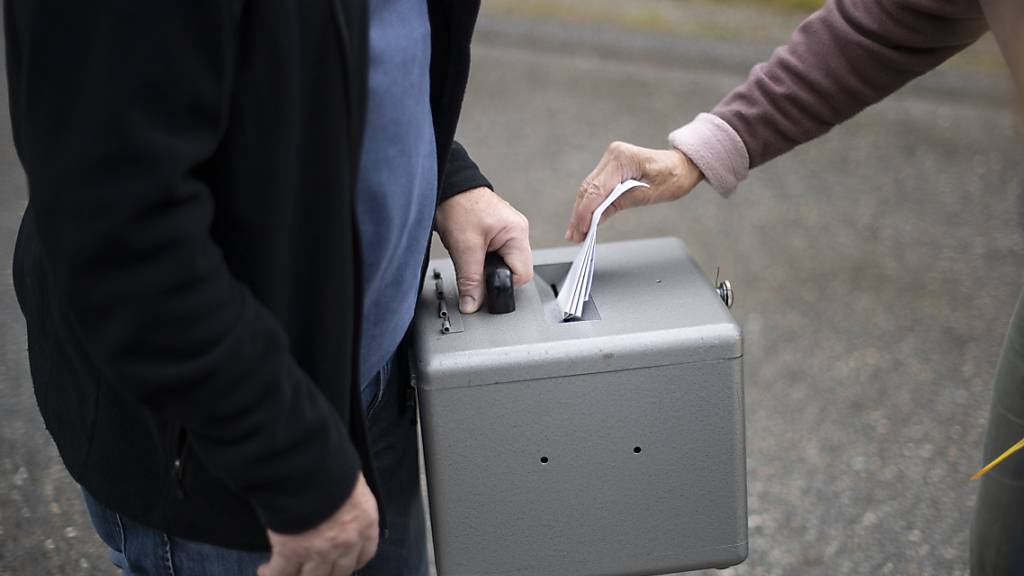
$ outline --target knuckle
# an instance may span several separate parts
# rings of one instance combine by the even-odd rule
[[[613,141],[608,145],[607,153],[614,157],[622,156],[626,151],[627,153],[629,145],[622,141]]]
[[[482,280],[482,274],[475,272],[473,273],[468,273],[458,276],[457,281],[457,286],[460,291],[474,288],[480,284]]]
[[[583,188],[580,190],[584,199],[598,199],[604,197],[600,186],[597,182],[590,180],[584,182]]]
[[[591,185],[592,181],[588,178],[582,181],[578,190],[578,197],[582,198],[587,194],[587,190]]]

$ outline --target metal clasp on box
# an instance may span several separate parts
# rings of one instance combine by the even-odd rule
[[[440,329],[443,334],[459,333],[463,331],[462,318],[457,309],[457,303],[453,301],[453,306],[450,311],[444,280],[440,271],[435,268],[432,272],[432,277],[434,281],[435,293],[437,300],[437,311],[440,322]]]
[[[731,282],[727,280],[723,280],[719,282],[720,268],[716,268],[715,288],[717,293],[727,308],[731,309],[734,303],[734,294]]]

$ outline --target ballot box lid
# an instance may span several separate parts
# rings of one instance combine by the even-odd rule
[[[572,246],[534,251],[534,281],[516,289],[516,311],[494,316],[484,308],[472,315],[459,314],[454,267],[449,259],[431,260],[417,305],[414,327],[414,363],[418,386],[424,389],[454,388],[688,363],[733,359],[742,356],[742,332],[714,288],[678,238],[661,238],[597,244],[591,297],[580,320],[563,322],[556,299],[558,288],[579,248]]]

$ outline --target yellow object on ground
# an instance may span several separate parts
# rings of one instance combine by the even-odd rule
[[[1024,447],[1024,439],[1022,439],[994,460],[977,472],[971,477],[971,481],[977,479],[995,467],[1004,460],[1016,452]]]

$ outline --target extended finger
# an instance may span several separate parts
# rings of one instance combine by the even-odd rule
[[[587,192],[586,191],[591,182],[595,181],[599,174],[603,172],[609,161],[609,155],[607,149],[595,167],[582,182],[577,192],[570,218],[569,226],[565,236],[566,240],[576,241],[577,216],[582,200]]]
[[[610,165],[594,180],[585,182],[582,196],[575,213],[575,224],[574,241],[583,241],[590,229],[594,212],[598,207],[608,196],[615,187],[622,181],[621,172],[616,165]]]
[[[567,239],[578,242],[583,240],[589,231],[593,213],[617,185],[628,176],[624,160],[627,145],[616,142],[611,144],[597,167],[583,182],[578,193],[569,229],[567,233]]]
[[[602,191],[601,183],[606,179],[605,175],[609,168],[609,154],[606,152],[592,172],[583,180],[577,192],[565,239],[575,242],[582,241],[589,227],[589,221],[593,211],[607,195],[611,190]]]

